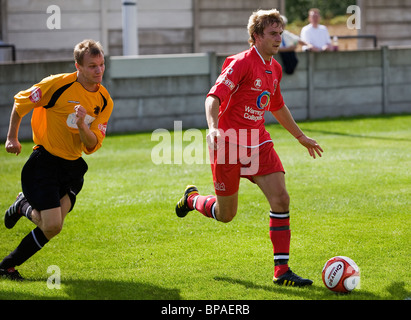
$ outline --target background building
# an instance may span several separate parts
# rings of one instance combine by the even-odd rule
[[[85,38],[92,38],[100,40],[110,56],[122,55],[122,0],[73,0],[69,1],[59,0],[0,0],[0,38],[3,42],[15,45],[17,60],[52,60],[71,58],[73,45]],[[259,8],[277,8],[286,15],[286,0],[137,0],[137,20],[139,43],[139,54],[160,54],[213,52],[220,53],[233,53],[248,49],[246,23],[251,12]],[[378,45],[402,45],[411,44],[411,1],[393,0],[356,0],[361,9],[361,27],[357,34],[377,35]],[[47,13],[47,9],[52,5],[59,7],[61,15],[61,29],[48,29],[47,22],[53,23],[52,13]],[[360,41],[358,48],[362,49]]]
[[[93,38],[101,41],[108,55],[122,55],[122,0],[73,0],[69,1],[57,0],[38,0],[34,1],[22,0],[0,0],[1,20],[1,28],[0,39],[16,46],[17,60],[50,59],[71,58],[73,45],[85,38]],[[184,53],[215,51],[220,52],[233,52],[247,48],[247,33],[245,28],[250,12],[258,8],[276,7],[280,9],[284,6],[284,0],[168,0],[137,0],[137,19],[140,54],[161,54]],[[48,29],[47,20],[52,18],[52,14],[47,12],[47,8],[51,5],[59,6],[61,13],[61,29]]]

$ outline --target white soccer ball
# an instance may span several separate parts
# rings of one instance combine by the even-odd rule
[[[351,259],[347,257],[343,256],[337,256],[328,260],[325,264],[322,271],[322,279],[326,287],[330,290],[335,292],[346,293],[350,292],[355,289],[358,285],[360,280],[360,273],[359,268],[355,262]]]

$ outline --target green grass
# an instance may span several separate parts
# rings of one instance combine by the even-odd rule
[[[84,157],[90,166],[75,208],[67,217],[62,233],[18,269],[27,280],[21,283],[0,279],[0,299],[177,299],[326,300],[405,299],[411,297],[410,269],[411,115],[367,118],[344,119],[299,123],[303,130],[318,141],[325,150],[323,158],[312,160],[304,149],[279,125],[267,126],[275,142],[275,146],[285,167],[287,187],[291,197],[291,224],[292,234],[290,266],[297,273],[315,280],[312,288],[283,288],[272,285],[273,265],[272,247],[268,233],[269,207],[263,195],[255,185],[244,179],[240,185],[238,214],[232,222],[225,224],[208,219],[197,213],[190,213],[184,220],[175,217],[174,206],[188,183],[195,183],[203,194],[214,192],[209,164],[186,165],[176,164],[154,165],[151,159],[151,150],[160,142],[151,140],[151,133],[107,137],[102,148],[97,153]],[[361,272],[360,288],[349,295],[336,295],[325,288],[321,279],[321,271],[325,261],[336,255],[348,255],[359,265]],[[25,142],[22,154],[16,157],[1,150],[0,209],[4,212],[20,190],[20,171],[31,151],[32,142]],[[0,225],[0,258],[6,256],[34,226],[28,220],[22,219],[11,231]],[[47,280],[52,274],[46,272],[50,265],[59,266],[61,273],[61,289],[48,289]]]

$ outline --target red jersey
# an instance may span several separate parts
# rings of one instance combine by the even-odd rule
[[[215,84],[207,94],[217,96],[220,100],[218,127],[225,137],[229,137],[229,141],[233,142],[232,137],[235,136],[237,143],[244,146],[253,147],[257,146],[272,140],[264,125],[264,115],[265,111],[275,111],[281,109],[284,105],[284,101],[280,89],[280,83],[282,76],[282,69],[279,63],[273,58],[269,61],[265,61],[254,46],[245,51],[227,58],[223,64],[222,71]]]

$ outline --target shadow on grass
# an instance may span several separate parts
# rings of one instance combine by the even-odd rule
[[[60,289],[45,289],[51,293],[49,295],[44,294],[44,290],[36,296],[33,292],[35,289],[31,290],[26,288],[18,289],[11,291],[0,291],[0,300],[181,300],[179,289],[173,289],[163,288],[155,285],[130,281],[118,281],[104,280],[100,281],[96,280],[75,280],[65,279],[61,284]],[[16,287],[20,285],[24,286],[38,283],[42,288],[46,287],[46,280],[34,280],[26,279],[21,283],[17,282],[13,282]],[[7,282],[12,280],[3,280]]]
[[[11,291],[0,291],[0,300],[135,300],[182,300],[179,289],[172,289],[160,287],[155,285],[130,281],[122,281],[122,282],[106,280],[101,281],[95,280],[74,280],[66,279],[61,285],[61,289],[47,289],[49,294],[45,294],[43,289],[38,295],[34,294],[35,289],[31,290],[29,288],[15,289],[19,286],[32,285],[46,286],[46,279],[42,280],[26,280],[22,283],[6,280],[1,281],[10,281],[16,288]],[[391,296],[386,296],[382,297],[361,289],[356,290],[349,294],[336,294],[331,292],[322,286],[315,285],[303,288],[277,286],[272,284],[268,285],[259,285],[249,281],[225,277],[214,277],[214,280],[226,282],[243,286],[247,289],[252,289],[263,290],[277,294],[283,294],[289,298],[309,300],[379,300],[383,299],[402,300],[409,300],[411,297],[411,292],[405,290],[405,282],[395,282],[388,285],[386,289]]]
[[[234,284],[238,284],[243,286],[248,289],[258,289],[272,292],[278,294],[284,294],[288,296],[295,296],[295,298],[310,300],[336,300],[334,299],[343,300],[376,300],[387,299],[387,297],[381,297],[372,293],[360,289],[356,290],[349,294],[340,294],[334,293],[322,286],[318,286],[314,285],[309,287],[302,288],[290,287],[283,287],[275,285],[259,285],[252,282],[226,277],[215,277],[214,279],[218,281],[225,281]],[[399,283],[393,283],[388,286],[387,290],[391,295],[390,299],[397,300],[403,300],[410,296],[411,294],[404,289],[405,283],[401,282]]]

